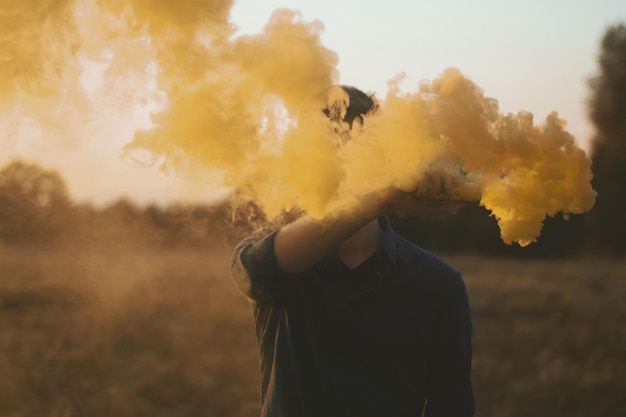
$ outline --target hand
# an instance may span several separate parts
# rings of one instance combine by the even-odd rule
[[[396,188],[388,189],[387,211],[394,213],[400,217],[410,217],[414,216],[421,217],[436,217],[450,215],[456,213],[462,204],[446,202],[441,194],[432,194],[426,198],[419,190],[410,192],[403,191]]]
[[[477,204],[480,200],[481,190],[478,184],[469,183],[455,171],[443,168],[433,168],[426,173],[414,190],[406,191],[393,187],[389,187],[382,192],[381,197],[384,212],[397,214],[402,217],[417,216],[421,217],[436,218],[456,213],[461,206],[467,204]]]

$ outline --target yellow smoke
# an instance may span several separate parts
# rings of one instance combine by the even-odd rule
[[[573,136],[564,129],[565,121],[558,118],[556,112],[551,113],[542,126],[533,126],[533,115],[524,111],[517,114],[499,114],[496,100],[484,97],[482,90],[455,69],[448,69],[429,85],[422,86],[421,95],[427,103],[428,118],[432,133],[447,145],[446,155],[451,156],[460,164],[463,170],[478,181],[482,189],[482,203],[498,220],[503,240],[508,243],[515,241],[523,246],[535,241],[539,235],[544,217],[559,213],[580,213],[590,210],[594,204],[596,195],[590,184],[591,179],[590,162],[583,151],[576,146]]]
[[[77,132],[87,116],[88,103],[78,82],[81,71],[80,66],[75,54],[80,42],[77,29],[73,17],[73,0],[1,0],[0,5],[0,124],[2,140],[15,134],[16,127],[23,118],[36,118],[40,125],[48,131],[50,136],[59,138],[64,141],[76,140]]]
[[[481,203],[498,219],[503,240],[526,245],[538,238],[544,217],[560,213],[581,213],[593,207],[595,195],[590,185],[589,161],[555,113],[549,115],[542,126],[535,126],[530,113],[500,114],[496,100],[484,96],[482,90],[456,69],[447,69],[434,81],[420,83],[416,92],[404,93],[397,87],[400,79],[394,80],[378,111],[367,117],[363,125],[356,122],[346,145],[338,146],[337,126],[332,126],[320,111],[331,100],[339,114],[349,104],[336,88],[338,56],[321,43],[322,22],[306,22],[298,12],[284,9],[275,11],[260,34],[236,37],[236,25],[230,21],[231,0],[188,0],[176,2],[165,0],[0,0],[0,89],[0,127],[6,128],[27,117],[33,120],[45,131],[58,132],[56,136],[76,139],[96,99],[85,92],[79,83],[84,60],[105,63],[103,95],[120,109],[136,102],[160,101],[162,107],[153,116],[154,128],[138,132],[123,152],[130,157],[150,161],[163,169],[209,187],[217,185],[237,188],[244,197],[254,200],[271,216],[297,206],[322,217],[332,204],[370,189],[392,185],[405,190],[414,190],[435,166],[455,167],[465,180],[478,184],[482,191]]]

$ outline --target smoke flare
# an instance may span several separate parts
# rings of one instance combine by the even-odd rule
[[[350,142],[337,147],[337,130],[320,111],[333,96],[339,112],[348,102],[332,88],[338,82],[338,55],[321,44],[322,22],[306,22],[296,10],[276,9],[260,34],[236,37],[236,27],[229,17],[233,1],[105,0],[4,0],[0,13],[0,89],[0,123],[8,141],[12,127],[29,118],[42,129],[63,140],[80,141],[81,127],[98,100],[106,99],[122,110],[128,103],[158,101],[162,106],[153,116],[153,128],[139,131],[123,151],[127,156],[148,160],[163,169],[210,187],[218,185],[237,189],[243,197],[257,202],[270,217],[299,206],[315,216],[323,216],[334,203],[376,187],[395,186],[405,190],[414,190],[435,167],[454,167],[463,178],[481,188],[481,203],[497,218],[504,242],[526,245],[538,239],[545,216],[585,212],[592,208],[596,196],[590,185],[590,162],[555,111],[538,127],[530,113],[500,114],[496,99],[485,97],[481,89],[456,69],[447,69],[433,81],[420,83],[416,92],[402,93],[398,87],[401,77],[391,81],[388,95],[378,104],[380,109],[352,127]],[[104,87],[97,98],[86,91],[80,79],[86,61],[104,63]]]

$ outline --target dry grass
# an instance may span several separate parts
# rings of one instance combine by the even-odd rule
[[[474,349],[474,379],[480,416],[511,417],[515,416],[536,417],[550,416],[595,417],[626,417],[626,261],[589,259],[552,260],[532,261],[484,259],[469,257],[448,258],[464,274],[470,295],[475,326]]]
[[[43,252],[0,249],[0,417],[87,416],[91,417],[192,416],[248,417],[258,415],[258,370],[251,312],[242,296],[237,293],[228,276],[227,254],[219,249],[135,250],[124,248],[62,250]],[[475,357],[474,376],[479,416],[569,416],[626,417],[626,261],[607,261],[587,259],[556,261],[497,260],[472,257],[448,257],[449,261],[464,273],[470,294],[475,322]]]
[[[121,416],[258,416],[258,372],[251,314],[245,300],[237,293],[228,277],[226,259],[222,254],[218,257],[204,249],[137,252],[125,250],[42,253],[5,251],[0,256],[0,364],[3,376],[0,380],[0,416]]]

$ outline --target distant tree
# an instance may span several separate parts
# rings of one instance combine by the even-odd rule
[[[592,184],[598,195],[596,205],[589,215],[591,229],[590,235],[597,248],[614,252],[623,252],[626,247],[626,217],[624,213],[626,206],[626,26],[620,24],[609,27],[603,38],[598,61],[599,65],[599,74],[590,80],[589,114],[596,128],[596,134],[592,143],[592,168],[594,176]]]
[[[30,164],[19,160],[10,163],[0,171],[0,241],[11,244],[39,243],[52,241],[67,218],[68,210],[70,206],[66,184],[62,178],[57,172],[45,169],[35,164]]]
[[[149,219],[144,215],[144,211],[133,202],[125,198],[121,198],[100,210],[90,224],[90,230],[93,243],[110,246],[118,246],[147,247],[160,245],[162,240],[161,236]]]

